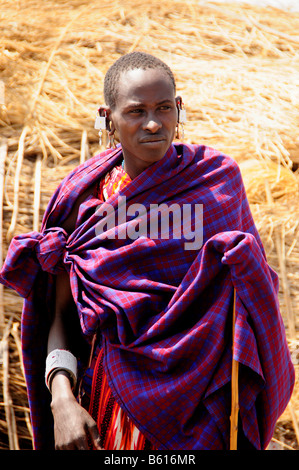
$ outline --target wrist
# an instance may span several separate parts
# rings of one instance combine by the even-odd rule
[[[72,389],[71,383],[67,374],[65,371],[61,370],[56,373],[53,378],[51,383],[52,397],[51,405],[52,409],[54,408],[66,400],[70,399],[75,400],[75,398]]]

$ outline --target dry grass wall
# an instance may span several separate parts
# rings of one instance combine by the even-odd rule
[[[102,88],[105,71],[120,55],[135,50],[149,51],[171,65],[177,79],[178,93],[182,95],[187,109],[188,122],[185,128],[185,141],[212,146],[230,155],[239,163],[254,217],[264,243],[270,265],[278,272],[280,279],[280,305],[295,366],[298,371],[299,305],[299,172],[299,86],[299,14],[286,12],[273,8],[258,8],[194,0],[108,1],[2,0],[0,8],[0,157],[1,263],[5,257],[9,241],[13,235],[39,229],[41,218],[51,194],[63,177],[79,163],[99,151],[97,133],[93,127],[97,106],[103,102]],[[21,362],[19,326],[22,301],[15,293],[0,286],[0,318],[1,328],[0,361],[1,386],[0,399],[0,449],[27,449],[32,447],[26,392]],[[299,401],[298,382],[290,404],[277,424],[273,444],[286,449],[299,449]]]

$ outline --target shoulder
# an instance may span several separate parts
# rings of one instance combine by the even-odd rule
[[[92,192],[95,182],[107,172],[114,164],[122,150],[118,149],[116,150],[108,150],[96,155],[85,162],[79,165],[70,172],[60,183],[52,195],[43,217],[42,228],[44,228],[48,222],[52,224],[60,224],[73,212],[73,208],[79,204]]]
[[[65,180],[67,180],[73,178],[74,176],[83,174],[95,168],[98,168],[105,164],[111,157],[114,153],[114,152],[110,149],[103,152],[97,154],[90,158],[84,162],[78,165],[66,176]]]
[[[221,165],[238,168],[238,165],[236,161],[230,156],[217,149],[204,145],[194,145],[195,152],[198,157],[205,161],[208,160],[210,162],[214,161]]]
[[[82,163],[73,169],[60,183],[56,191],[55,197],[65,196],[65,194],[69,194],[73,192],[76,197],[83,192],[88,189],[89,185],[94,183],[94,180],[97,175],[101,176],[102,173],[111,166],[109,162],[114,159],[117,152],[111,150],[107,150],[92,157],[86,161]]]
[[[240,169],[238,164],[233,158],[222,152],[212,147],[201,145],[185,146],[185,151],[189,152],[192,151],[193,153],[192,163],[189,167],[189,173],[194,182],[196,182],[201,191],[205,188],[209,194],[215,196],[215,194],[221,194],[221,197],[242,199],[245,194],[245,189]]]
[[[192,153],[193,160],[193,164],[197,165],[200,168],[205,168],[206,170],[211,172],[216,170],[220,170],[237,175],[241,174],[239,166],[237,162],[230,156],[224,153],[217,149],[213,148],[209,146],[196,144],[180,144],[180,149],[185,155],[189,154],[190,156]]]

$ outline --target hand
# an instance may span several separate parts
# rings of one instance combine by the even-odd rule
[[[52,386],[52,400],[51,407],[54,419],[55,450],[92,450],[90,449],[102,450],[100,443],[100,439],[96,423],[89,414],[77,401],[72,393],[68,379],[62,375],[56,374],[53,379]]]
[[[57,450],[89,450],[93,448],[97,450],[101,450],[97,425],[86,410],[79,405],[75,398],[71,399],[63,400],[59,406],[52,406],[52,410],[54,418],[54,426],[55,448]]]

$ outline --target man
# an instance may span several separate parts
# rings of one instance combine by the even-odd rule
[[[239,170],[235,162],[217,151],[200,145],[173,144],[180,108],[172,72],[163,62],[146,53],[131,53],[119,59],[107,72],[104,85],[106,105],[99,112],[105,117],[110,137],[117,136],[121,146],[102,153],[74,170],[61,184],[53,196],[44,216],[41,233],[34,232],[14,239],[1,274],[3,283],[16,289],[25,299],[22,323],[24,360],[37,449],[54,446],[59,449],[117,448],[192,449],[224,449],[229,447],[229,432],[233,294],[236,290],[236,333],[233,356],[240,362],[240,448],[265,448],[271,438],[277,418],[283,411],[292,393],[294,375],[277,300],[277,276],[267,264],[264,251],[250,212]],[[163,206],[179,209],[181,234],[175,225],[175,213],[168,220],[168,233],[163,229],[151,232],[153,216]],[[49,402],[50,395],[41,379],[47,353],[46,383],[52,393],[51,408],[54,419],[54,434]],[[190,234],[201,241],[200,246],[189,246]],[[28,272],[26,282],[20,282],[19,273]],[[49,312],[48,321],[42,312]],[[78,377],[75,368],[79,360]]]

